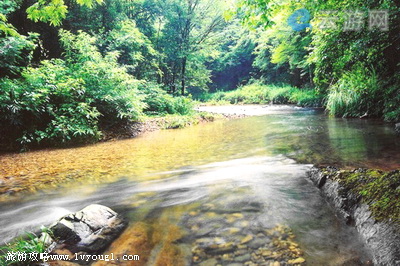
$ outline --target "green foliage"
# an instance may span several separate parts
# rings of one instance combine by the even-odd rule
[[[400,28],[400,22],[399,3],[392,1],[339,1],[335,0],[318,2],[306,0],[296,1],[288,0],[277,3],[267,0],[242,0],[237,3],[238,13],[242,15],[245,24],[256,31],[259,36],[254,64],[263,80],[269,83],[284,82],[300,87],[315,87],[323,95],[329,94],[328,108],[332,114],[339,116],[362,116],[366,113],[370,116],[379,116],[383,114],[386,120],[395,121],[399,119],[398,95],[399,80],[392,81],[400,72],[400,67],[398,63],[400,58],[398,33]],[[294,11],[301,8],[306,8],[311,14],[311,24],[314,28],[297,32],[289,27],[287,20]],[[369,28],[367,19],[369,10],[389,10],[389,32]],[[346,19],[346,11],[359,10],[364,15],[363,25],[359,30],[351,31],[344,30]],[[337,17],[336,27],[323,29],[320,24],[325,17]],[[358,65],[374,67],[374,72],[360,70]],[[331,10],[335,12],[330,15],[323,14],[323,10]]]
[[[185,95],[187,87],[194,89],[202,89],[208,81],[210,76],[210,71],[206,69],[205,64],[211,59],[215,49],[217,35],[223,24],[223,1],[187,1],[167,0],[162,5],[162,15],[166,22],[160,26],[160,38],[158,43],[164,55],[164,59],[161,68],[163,72],[162,82],[174,95],[179,89],[180,94]]]
[[[87,94],[93,101],[92,105],[101,113],[100,122],[103,126],[121,122],[128,120],[135,120],[140,116],[143,105],[137,89],[140,82],[128,74],[125,67],[121,67],[118,63],[118,52],[109,52],[103,57],[95,45],[96,38],[92,37],[86,33],[80,32],[76,35],[66,31],[60,31],[61,40],[65,50],[65,58],[67,66],[71,69],[71,75],[76,78],[82,79],[85,85]]]
[[[380,89],[381,85],[375,72],[369,70],[361,65],[357,65],[351,72],[345,73],[337,83],[330,88],[327,100],[327,108],[332,115],[346,117],[377,116],[382,113],[382,96],[380,93]]]
[[[46,252],[46,247],[45,243],[37,238],[35,234],[27,233],[25,237],[18,239],[12,243],[11,243],[4,247],[0,247],[0,264],[5,266],[12,265],[16,266],[21,265],[27,265],[31,263],[36,263],[29,258],[29,254],[34,253],[38,253],[38,254]],[[27,254],[27,259],[23,262],[17,260],[11,261],[6,259],[8,253],[12,253],[17,254],[18,252]]]
[[[36,22],[40,21],[44,22],[48,22],[52,25],[56,26],[60,25],[62,20],[66,17],[67,10],[67,6],[65,5],[63,0],[53,0],[48,3],[44,0],[40,0],[34,4],[27,9],[28,18]]]
[[[27,36],[16,34],[17,35],[8,36],[0,39],[0,77],[15,75],[19,74],[23,68],[27,66],[30,62],[32,58],[33,51],[36,47],[35,43],[38,37],[38,34],[30,34]]]
[[[251,77],[251,73],[254,69],[253,64],[254,57],[253,53],[255,46],[255,38],[254,34],[240,25],[238,19],[232,19],[221,33],[218,41],[220,44],[218,48],[218,55],[212,62],[210,66],[212,70],[212,82],[210,85],[211,92],[217,89],[226,91],[235,89],[239,86],[247,83]]]
[[[35,33],[29,33],[28,36],[24,36],[18,33],[16,29],[7,20],[7,15],[15,11],[18,7],[17,1],[5,0],[0,3],[0,77],[13,76],[20,74],[23,68],[27,66],[31,61],[34,49],[36,48],[36,43],[39,35]]]
[[[162,115],[171,114],[188,115],[193,112],[193,103],[191,99],[184,97],[175,97],[168,94],[157,85],[148,83],[141,88],[141,93],[144,94],[144,102],[146,106],[143,111],[148,115]]]
[[[269,93],[269,87],[263,85],[258,83],[253,83],[255,84],[248,85],[240,88],[234,91],[228,92],[224,95],[223,100],[229,101],[230,103],[235,104],[242,103],[246,104],[267,103],[271,101],[271,99]]]
[[[43,0],[37,0],[37,2],[30,6],[27,10],[28,18],[36,22],[47,22],[51,24],[49,25],[57,26],[61,25],[63,19],[65,19],[68,11],[68,7],[65,4],[64,0],[49,0],[51,1]],[[92,7],[94,3],[94,0],[75,0],[78,4],[83,6]],[[100,5],[104,0],[95,0]]]
[[[19,6],[19,2],[18,4],[17,1],[13,0],[4,0],[0,2],[0,14],[7,15],[10,13],[14,12]]]
[[[222,102],[228,102],[232,104],[264,104],[268,103],[279,104],[296,104],[302,106],[321,106],[322,102],[322,98],[316,91],[309,89],[300,89],[286,85],[286,86],[265,85],[261,83],[256,82],[249,85],[244,86],[234,91],[228,92],[218,92],[209,96],[204,97],[209,103]]]
[[[324,98],[322,94],[313,89],[296,89],[291,91],[291,96],[290,94],[289,102],[291,102],[295,103],[300,106],[305,107],[319,107],[323,106],[324,102]]]
[[[19,4],[16,1],[12,0],[4,0],[0,2],[0,37],[3,33],[7,36],[11,36],[18,37],[20,36],[16,30],[12,25],[7,22],[7,16],[8,14],[13,12],[17,9]]]
[[[82,31],[76,35],[66,31],[60,31],[61,39],[65,47],[65,60],[57,59],[42,62],[38,68],[29,67],[23,72],[20,80],[4,79],[0,81],[0,119],[3,125],[7,125],[1,130],[4,135],[17,139],[21,146],[30,146],[39,144],[76,143],[89,141],[98,139],[101,135],[100,130],[119,123],[125,123],[131,120],[137,120],[142,113],[143,103],[141,102],[142,98],[137,89],[139,82],[127,73],[125,68],[120,66],[117,61],[118,53],[109,53],[103,57],[93,43],[97,40]]]
[[[142,77],[151,78],[158,77],[160,74],[160,69],[158,68],[157,59],[159,56],[158,52],[153,47],[153,45],[147,36],[146,36],[139,30],[134,22],[130,20],[124,20],[116,25],[114,29],[107,34],[108,51],[118,51],[120,54],[118,58],[118,62],[126,67],[129,73],[138,78],[144,78]]]
[[[96,138],[100,135],[97,126],[97,120],[100,115],[96,109],[90,105],[90,99],[86,98],[82,80],[72,78],[68,74],[68,70],[60,59],[59,60],[43,61],[39,68],[29,68],[22,73],[23,80],[19,81],[14,81],[5,79],[0,82],[0,89],[1,93],[0,104],[0,111],[2,124],[11,127],[8,129],[4,128],[7,134],[19,138],[19,143],[25,146],[41,142],[50,143],[68,142],[72,140],[78,141],[82,141],[89,138]]]
[[[243,15],[242,18],[243,22],[249,26],[254,28],[259,27],[264,27],[269,25],[273,22],[270,21],[270,9],[279,4],[268,0],[238,0],[237,3],[237,12]]]

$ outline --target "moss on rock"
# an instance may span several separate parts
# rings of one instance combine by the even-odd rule
[[[400,225],[400,171],[398,170],[389,172],[385,172],[378,170],[357,169],[352,171],[335,171],[331,178],[338,181],[340,184],[360,198],[361,202],[369,205],[370,210],[377,221],[381,221],[392,222]]]

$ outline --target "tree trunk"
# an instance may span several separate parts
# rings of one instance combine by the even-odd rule
[[[181,77],[181,94],[184,95],[185,93],[186,82],[185,78],[186,70],[187,59],[185,56],[182,60],[182,64]]]
[[[175,80],[175,73],[173,73],[172,76],[172,83],[171,84],[172,94],[175,94],[176,89]]]

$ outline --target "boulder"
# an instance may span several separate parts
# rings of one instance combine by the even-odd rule
[[[65,216],[51,226],[50,229],[54,238],[57,243],[57,248],[67,249],[73,253],[80,253],[93,254],[101,252],[107,248],[111,243],[112,241],[116,239],[126,226],[126,223],[116,212],[105,206],[99,205],[91,205],[78,212]]]
[[[400,123],[398,123],[395,125],[395,129],[398,135],[400,135]]]

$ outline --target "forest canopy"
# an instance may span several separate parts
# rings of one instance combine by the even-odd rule
[[[142,115],[190,114],[193,99],[224,100],[234,103],[260,103],[264,102],[291,103],[310,106],[323,105],[332,115],[348,117],[379,117],[395,122],[400,120],[400,68],[400,4],[396,1],[336,1],[284,0],[280,1],[260,0],[75,0],[2,0],[0,7],[0,142],[12,142],[22,146],[78,142],[100,139],[102,131],[116,125],[138,120]]]

